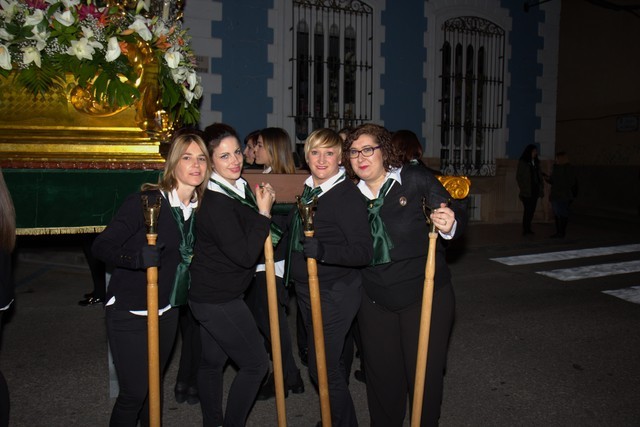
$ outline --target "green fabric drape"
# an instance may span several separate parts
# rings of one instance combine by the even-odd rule
[[[244,186],[245,198],[243,198],[235,192],[222,183],[216,180],[210,178],[210,181],[220,186],[225,193],[242,204],[251,208],[258,212],[259,210],[254,194],[246,184]],[[272,243],[274,247],[278,244],[283,234],[281,229],[273,222],[271,222],[270,227],[271,235],[272,239]]]
[[[188,292],[190,287],[190,275],[189,268],[193,255],[193,250],[195,239],[194,227],[195,219],[195,209],[189,219],[185,222],[181,207],[172,207],[171,212],[178,226],[182,238],[179,247],[179,251],[181,260],[177,267],[170,299],[171,306],[179,306],[187,303]],[[187,221],[189,226],[184,226]]]
[[[377,199],[369,199],[365,197],[367,200],[368,218],[372,235],[374,254],[372,260],[371,265],[376,265],[391,262],[390,251],[394,246],[387,232],[383,221],[379,213],[384,203],[384,198],[394,181],[393,179],[387,179],[381,188]]]

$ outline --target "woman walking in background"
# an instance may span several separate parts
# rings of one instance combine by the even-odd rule
[[[455,303],[450,274],[446,261],[444,240],[456,238],[463,233],[466,223],[464,204],[454,201],[449,205],[450,194],[428,169],[418,164],[404,164],[391,142],[391,134],[383,127],[372,124],[364,124],[355,129],[346,140],[343,160],[349,177],[359,180],[359,201],[369,209],[369,220],[373,237],[374,256],[371,265],[362,271],[364,290],[358,318],[364,353],[368,405],[371,418],[371,426],[402,426],[407,406],[407,396],[413,397],[421,311],[428,245],[429,226],[424,219],[423,203],[432,208],[430,217],[440,234],[437,241],[435,283],[428,353],[427,372],[421,426],[434,426],[438,424],[443,390],[443,382],[449,338],[453,322]]]
[[[551,203],[555,218],[556,232],[549,237],[553,238],[564,238],[566,234],[566,228],[568,223],[571,203],[578,193],[578,184],[575,172],[572,166],[565,151],[559,151],[556,155],[551,175],[544,175],[547,182],[551,185],[549,199]]]
[[[543,181],[540,169],[537,146],[533,144],[529,144],[524,150],[519,159],[516,174],[516,178],[519,189],[519,197],[523,204],[524,209],[522,223],[522,231],[523,235],[529,235],[534,234],[531,227],[537,204],[538,199],[544,196],[543,185]]]
[[[142,186],[142,191],[129,196],[124,202],[105,230],[97,236],[92,247],[93,255],[114,267],[108,288],[105,307],[108,339],[119,383],[119,393],[111,413],[110,426],[122,426],[135,427],[139,420],[142,425],[149,425],[147,325],[147,267],[159,266],[158,287],[160,370],[164,371],[173,347],[176,335],[179,311],[171,307],[185,304],[189,283],[188,270],[194,237],[194,225],[196,210],[206,187],[205,180],[209,175],[210,165],[203,139],[194,133],[178,133],[173,140],[167,158],[163,174],[158,184],[146,184]],[[160,200],[161,206],[157,222],[157,246],[148,245],[141,196],[146,196],[150,205]]]

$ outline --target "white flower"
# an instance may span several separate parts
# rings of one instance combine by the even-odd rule
[[[0,67],[6,70],[11,70],[12,68],[10,52],[6,46],[2,44],[0,44]]]
[[[29,37],[27,37],[27,39],[36,41],[36,48],[40,51],[41,51],[45,48],[47,41],[49,37],[49,33],[46,31],[38,31],[38,27],[33,27],[32,32],[33,36]]]
[[[139,15],[136,15],[135,20],[128,28],[133,30],[138,33],[143,40],[148,41],[152,40],[152,34],[147,25],[147,19]]]
[[[94,31],[90,28],[82,25],[81,29],[90,46],[94,48],[97,48],[102,49],[103,45],[99,42],[95,40]]]
[[[164,53],[164,57],[166,62],[170,69],[176,69],[179,65],[182,60],[182,55],[179,51],[175,50],[173,48]]]
[[[181,84],[186,78],[188,70],[186,67],[178,67],[170,70],[173,81],[178,84]]]
[[[75,23],[75,19],[73,15],[70,10],[66,10],[65,12],[61,13],[59,11],[54,13],[53,17],[61,24],[66,27],[68,27],[74,24]]]
[[[5,30],[7,29],[3,28],[0,28],[0,39],[8,41],[14,40],[13,39],[16,37]]]
[[[0,0],[0,16],[4,18],[5,22],[12,22],[13,18],[20,8],[18,1],[4,0]]]
[[[158,20],[153,28],[153,33],[156,38],[158,38],[169,33],[169,29],[162,21]]]
[[[80,0],[62,0],[63,5],[68,9],[69,9],[76,6],[80,4]]]
[[[82,38],[78,41],[74,40],[71,41],[71,46],[67,50],[67,54],[71,55],[75,55],[78,59],[82,60],[83,59],[87,59],[92,60],[93,58],[92,56],[95,50],[88,42],[87,38]]]
[[[139,0],[138,2],[135,10],[136,14],[139,14],[142,9],[149,11],[150,5],[150,0]]]
[[[34,13],[32,15],[28,15],[26,16],[24,25],[27,26],[36,26],[42,22],[45,18],[44,12],[40,9],[36,9]]]
[[[185,97],[187,103],[191,103],[194,97],[194,93],[184,86],[181,88],[183,89],[183,93]]]
[[[199,99],[202,97],[203,93],[203,87],[201,84],[197,84],[193,90],[195,99]],[[200,80],[200,77],[197,79]]]
[[[118,58],[121,54],[121,50],[117,39],[114,35],[114,37],[111,37],[108,41],[108,45],[106,53],[105,58],[107,62],[111,62]]]
[[[187,75],[186,80],[188,86],[192,91],[198,82],[198,77],[196,72],[192,70],[190,70]]]
[[[42,67],[41,66],[41,56],[39,51],[36,47],[32,46],[28,46],[21,49],[23,52],[23,62],[26,66],[32,62],[35,63],[38,68]]]

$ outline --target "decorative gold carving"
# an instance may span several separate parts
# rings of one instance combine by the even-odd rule
[[[15,233],[20,236],[29,236],[52,235],[73,234],[100,233],[107,227],[102,225],[100,226],[89,226],[67,227],[54,227],[50,228],[46,227],[26,228],[18,228]]]
[[[317,196],[312,199],[311,203],[307,204],[302,203],[300,196],[296,196],[296,200],[297,208],[301,217],[303,226],[303,232],[310,232],[314,231],[313,219],[315,212],[317,204]]]
[[[463,199],[469,195],[471,182],[469,178],[465,176],[450,176],[438,175],[437,178],[454,199]]]

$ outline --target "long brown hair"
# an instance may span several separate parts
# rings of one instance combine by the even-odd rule
[[[262,138],[264,147],[270,155],[272,160],[271,169],[272,167],[271,173],[287,174],[291,173],[295,173],[295,165],[291,149],[291,141],[287,132],[281,128],[271,127],[260,130],[260,135]]]
[[[11,195],[6,185],[1,168],[0,168],[0,250],[6,253],[11,253],[15,247],[16,237],[16,219],[15,210]]]
[[[211,174],[211,160],[207,153],[207,148],[201,135],[200,132],[194,130],[178,131],[174,136],[166,159],[164,171],[157,184],[146,183],[142,185],[142,190],[151,190],[158,189],[169,192],[178,187],[178,182],[175,175],[176,168],[183,154],[192,143],[196,143],[201,150],[206,159],[207,165],[205,172],[207,174]],[[208,183],[207,176],[202,183],[195,189],[194,194],[196,200],[201,200]]]

